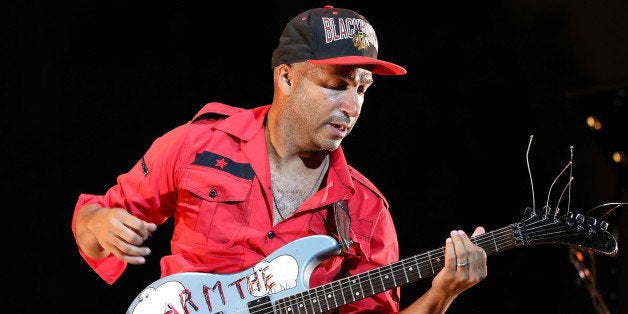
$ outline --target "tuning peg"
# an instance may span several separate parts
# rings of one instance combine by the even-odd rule
[[[568,212],[565,216],[565,222],[568,227],[573,227],[574,225],[573,213],[572,212]]]
[[[584,215],[580,214],[577,214],[575,218],[576,221],[580,224],[580,223],[584,223],[585,219]]]

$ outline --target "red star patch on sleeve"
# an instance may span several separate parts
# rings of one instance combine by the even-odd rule
[[[216,159],[216,163],[215,166],[217,167],[221,167],[219,168],[224,169],[224,167],[228,164],[226,163],[224,158],[221,159]]]

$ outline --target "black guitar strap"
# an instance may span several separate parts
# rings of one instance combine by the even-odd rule
[[[349,214],[348,202],[345,200],[340,200],[332,204],[333,210],[333,217],[334,223],[338,237],[338,241],[342,250],[347,252],[350,246],[353,242],[350,236],[350,230],[351,218]]]

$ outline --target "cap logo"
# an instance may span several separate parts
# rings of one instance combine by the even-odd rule
[[[359,50],[363,50],[368,48],[371,44],[378,51],[378,42],[373,27],[362,19],[356,18],[338,18],[336,24],[336,19],[327,17],[322,17],[322,24],[324,29],[325,39],[325,43],[330,43],[335,41],[348,39],[353,41],[354,46]]]

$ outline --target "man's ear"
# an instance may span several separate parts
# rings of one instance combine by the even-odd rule
[[[292,79],[290,74],[289,72],[285,74],[285,78],[286,84],[289,84],[287,85],[292,86]]]
[[[286,94],[290,94],[292,85],[292,80],[291,73],[293,69],[290,65],[286,64],[281,64],[275,68],[275,73],[277,80],[277,84],[280,89]]]

